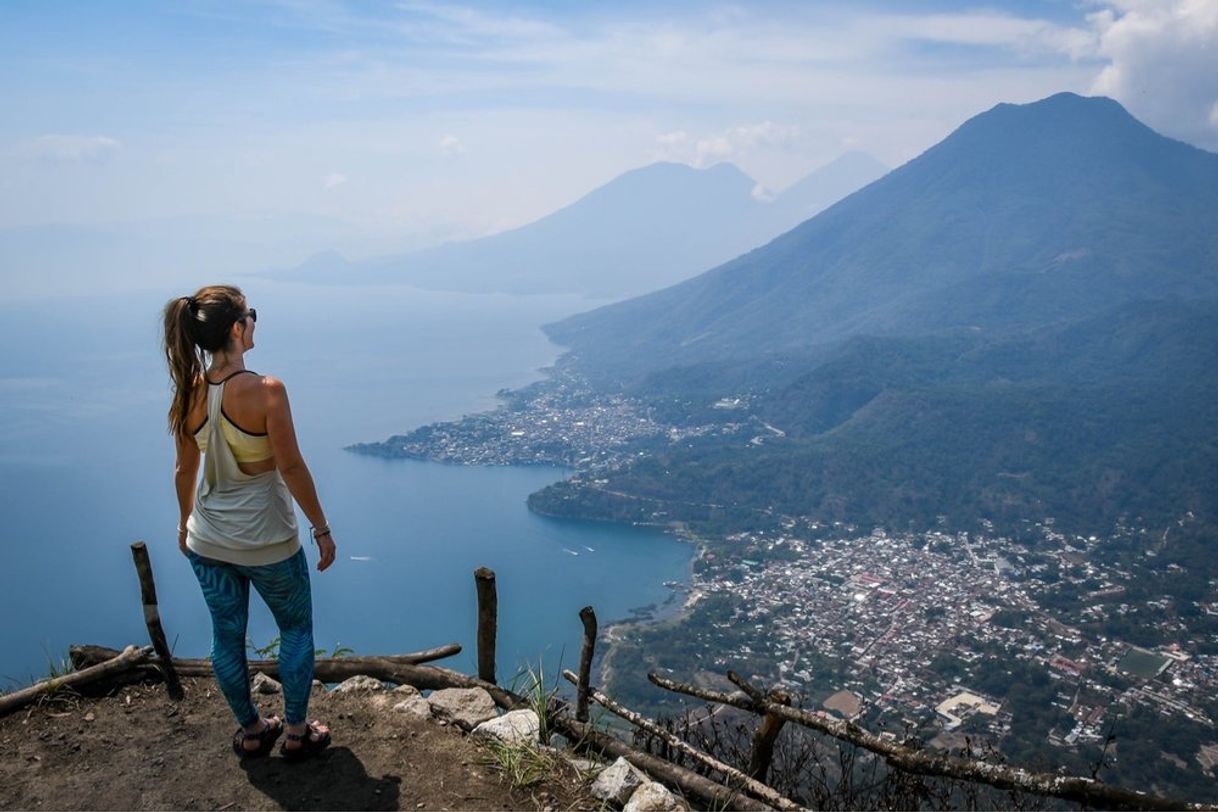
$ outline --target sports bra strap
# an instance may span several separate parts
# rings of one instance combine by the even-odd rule
[[[245,369],[235,371],[219,381],[214,382],[205,377],[206,382],[210,385],[218,386],[223,384],[232,378],[242,373],[256,374],[254,371]]]

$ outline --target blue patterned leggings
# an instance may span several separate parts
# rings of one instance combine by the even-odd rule
[[[252,583],[271,611],[280,632],[279,663],[280,679],[284,693],[286,723],[293,724],[305,723],[314,670],[311,593],[306,555],[302,549],[282,562],[260,566],[244,566],[219,561],[188,552],[188,558],[201,586],[213,623],[212,666],[219,685],[239,723],[246,727],[258,721],[259,713],[251,700],[246,655],[246,634],[249,605],[249,587]]]

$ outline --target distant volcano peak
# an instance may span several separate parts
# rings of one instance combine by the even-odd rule
[[[915,335],[930,330],[974,326],[997,330],[1026,329],[1148,298],[1217,296],[1218,288],[1218,156],[1155,133],[1111,99],[1062,93],[1028,104],[1001,104],[972,118],[920,156],[760,248],[675,287],[575,317],[549,328],[550,335],[583,358],[632,371],[724,357],[795,351],[857,335]]]

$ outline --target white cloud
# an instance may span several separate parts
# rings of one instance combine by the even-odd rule
[[[395,7],[409,16],[408,21],[399,24],[399,30],[408,34],[423,34],[429,39],[442,32],[449,41],[462,43],[481,38],[523,40],[550,38],[561,34],[561,29],[546,21],[515,15],[494,14],[469,7],[463,7],[452,3],[434,2],[398,2]]]
[[[10,139],[51,131],[84,133],[15,141],[0,151],[0,182],[12,185],[0,198],[0,223],[147,215],[170,211],[277,211],[302,202],[324,216],[338,216],[398,235],[398,216],[477,231],[504,218],[539,217],[628,169],[659,158],[698,165],[730,160],[766,187],[780,189],[848,149],[862,149],[895,167],[942,138],[967,118],[1000,102],[1029,102],[1062,90],[1109,93],[1159,130],[1199,143],[1218,132],[1218,94],[1211,93],[1218,50],[1206,22],[1218,0],[1079,0],[1018,6],[973,0],[971,10],[922,13],[925,4],[828,3],[602,4],[468,4],[408,1],[372,4],[343,0],[269,0],[246,4],[187,4],[186,14],[220,14],[214,22],[256,36],[272,35],[274,47],[243,49],[230,72],[185,51],[182,63],[135,99],[124,97],[122,84],[62,87],[55,101],[56,122],[13,123]],[[125,112],[121,144],[113,137],[88,134],[101,124],[81,117],[99,103]],[[122,158],[122,179],[105,172],[44,171],[46,161],[102,161]],[[138,80],[156,68],[134,51],[120,60]],[[301,195],[303,190],[335,187],[356,178],[361,194]],[[75,65],[69,42],[52,55]],[[44,88],[32,82],[24,94],[41,100]],[[323,30],[324,37],[285,36],[303,30]],[[248,126],[250,110],[262,110],[257,126]],[[315,165],[319,154],[343,172]]]
[[[733,153],[733,145],[725,135],[716,135],[707,138],[699,139],[695,146],[695,166],[701,166],[727,159]]]
[[[686,162],[699,167],[707,166],[717,162],[738,160],[760,150],[788,148],[796,142],[800,134],[800,128],[792,125],[781,125],[768,120],[754,124],[738,125],[693,139],[684,129],[663,133],[655,137],[659,158]]]
[[[827,100],[855,105],[882,82],[890,88],[884,95],[908,100],[910,87],[938,82],[961,69],[959,63],[934,71],[907,44],[921,41],[983,46],[1000,55],[1015,53],[1047,63],[1094,50],[1095,33],[1081,23],[1076,27],[998,12],[966,12],[930,15],[884,13],[811,3],[776,15],[760,7],[719,8],[691,14],[664,13],[593,15],[566,26],[558,25],[534,9],[533,16],[497,14],[452,4],[404,2],[391,7],[392,12],[347,23],[353,32],[363,25],[388,30],[406,47],[347,49],[310,83],[319,92],[343,99],[422,98],[435,100],[485,92],[506,99],[526,93],[550,101],[557,93],[602,94],[724,106],[810,105]],[[974,62],[989,70],[995,61],[979,52]]]
[[[439,145],[442,154],[446,156],[463,155],[466,151],[465,147],[458,137],[449,133],[440,140]]]
[[[1062,54],[1081,59],[1094,51],[1096,35],[1085,27],[1065,26],[1035,18],[1026,18],[988,11],[966,11],[957,14],[895,15],[878,16],[865,20],[868,27],[878,25],[896,32],[894,39],[917,40],[947,44],[996,47],[1028,56]]]
[[[765,202],[771,202],[775,197],[774,192],[762,184],[758,183],[751,189],[751,195],[754,199]]]
[[[37,158],[50,161],[72,163],[98,163],[106,161],[121,149],[121,142],[110,137],[98,135],[81,135],[49,134],[38,137],[27,145],[27,152]]]
[[[1091,92],[1114,97],[1155,129],[1213,148],[1218,147],[1218,20],[1218,0],[1120,0],[1087,16],[1098,37],[1097,54],[1109,61],[1092,84]]]
[[[737,149],[749,149],[760,145],[784,147],[793,144],[800,134],[800,128],[792,125],[781,125],[768,120],[756,124],[735,127],[728,131],[728,137]]]

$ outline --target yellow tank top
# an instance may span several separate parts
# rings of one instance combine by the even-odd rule
[[[221,431],[237,462],[242,463],[252,463],[270,459],[273,455],[268,435],[251,433],[240,428],[224,413],[221,406],[219,421]],[[197,443],[202,453],[207,453],[208,436],[207,425],[209,416],[194,434]],[[251,370],[239,370],[216,384],[208,381],[209,386],[222,386],[235,375],[245,372],[253,374]]]

